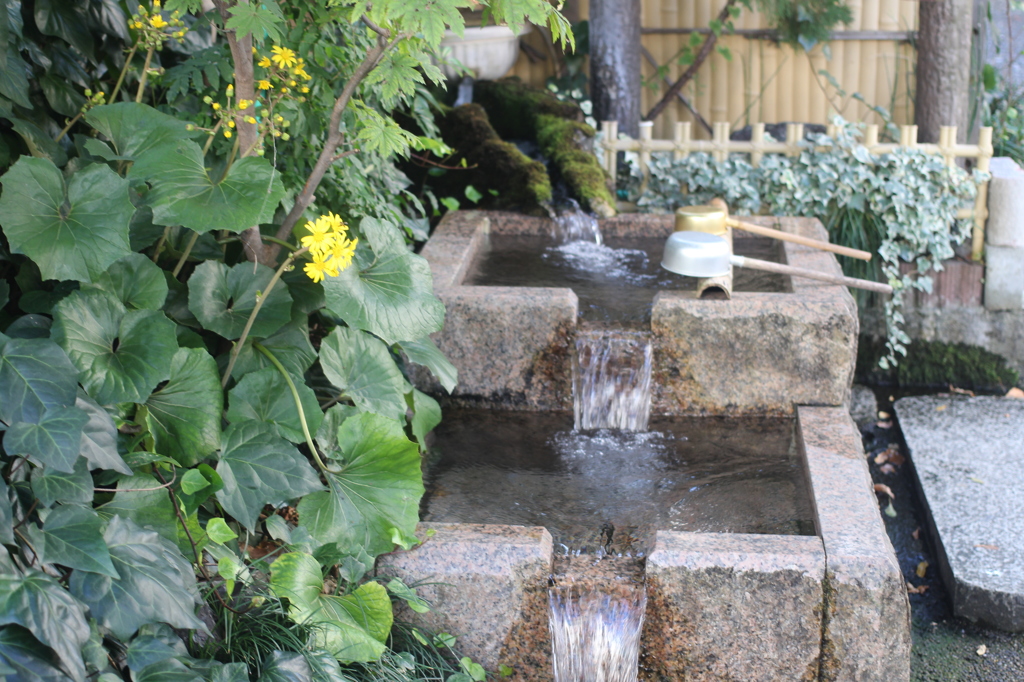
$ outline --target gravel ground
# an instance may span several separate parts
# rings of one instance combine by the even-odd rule
[[[896,516],[881,513],[890,538],[895,548],[905,579],[915,587],[928,586],[922,594],[909,594],[913,623],[912,680],[918,682],[1024,682],[1024,634],[1011,634],[984,628],[954,617],[948,604],[947,593],[939,575],[932,542],[928,536],[915,484],[913,465],[896,422],[880,421],[861,427],[863,439],[874,483],[887,485],[894,495],[892,506]],[[891,462],[875,462],[877,455],[894,448],[906,459],[901,464],[898,456]],[[890,394],[883,389],[878,394],[880,409],[892,415]],[[888,506],[888,495],[879,493],[880,512]],[[922,578],[917,575],[918,568],[925,561],[929,563]]]

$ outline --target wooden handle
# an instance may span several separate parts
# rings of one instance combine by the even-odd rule
[[[807,246],[862,260],[868,261],[872,260],[872,253],[832,244],[828,242],[812,239],[774,229],[740,221],[732,218],[727,218],[726,223],[733,227],[747,232]]]
[[[881,283],[825,273],[819,271],[739,256],[731,256],[730,261],[734,266],[743,267],[792,276],[802,277],[886,294],[892,294],[893,290],[891,286]]]

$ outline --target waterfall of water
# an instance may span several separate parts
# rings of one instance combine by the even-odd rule
[[[550,618],[549,623],[552,640],[552,653],[555,682],[636,682],[638,673],[638,660],[641,634],[646,605],[646,594],[643,588],[631,589],[626,593],[615,596],[595,591],[575,592],[572,588],[552,587],[549,591]]]
[[[646,432],[650,413],[651,399],[652,345],[649,333],[612,330],[578,330],[576,342],[576,353],[573,364],[573,395],[575,426],[576,430],[609,428]]]
[[[563,243],[578,241],[593,242],[597,244],[602,244],[602,237],[597,218],[583,211],[578,203],[573,199],[568,198],[557,208],[548,208],[553,222],[553,238]]]

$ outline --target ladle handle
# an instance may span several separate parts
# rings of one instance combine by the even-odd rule
[[[787,241],[853,258],[869,261],[872,259],[872,254],[868,252],[838,245],[834,245],[829,242],[812,239],[770,228],[729,218],[725,222],[734,228],[755,234]]]
[[[729,258],[732,265],[792,276],[802,277],[886,294],[892,294],[893,288],[886,284],[843,276],[830,274],[814,270],[792,266],[734,255]]]

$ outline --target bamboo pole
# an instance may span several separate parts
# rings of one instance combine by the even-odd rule
[[[974,225],[972,235],[972,259],[976,261],[982,260],[984,254],[985,232],[985,225],[988,217],[987,204],[988,181],[979,186],[974,208]],[[992,145],[992,128],[986,126],[979,129],[977,170],[988,173],[990,166],[990,161],[994,152]]]

